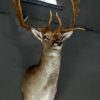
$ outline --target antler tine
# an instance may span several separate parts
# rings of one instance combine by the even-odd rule
[[[46,32],[50,29],[50,25],[51,25],[53,19],[52,16],[52,11],[50,9],[50,16],[47,26],[46,26],[42,28],[37,28],[37,30],[39,30],[41,32]]]
[[[79,30],[87,30],[85,28],[77,27],[75,28],[77,16],[78,16],[80,11],[79,6],[79,4],[80,0],[71,0],[73,12],[72,16],[72,20],[71,27],[67,27],[61,31],[63,32],[61,33],[65,32]]]
[[[57,12],[56,11],[56,16],[59,23],[59,26],[57,31],[59,34],[62,30],[62,22]]]
[[[72,16],[72,22],[71,26],[74,27],[76,24],[77,16],[78,16],[80,11],[79,6],[80,0],[71,0],[73,13]]]
[[[48,26],[47,27],[49,28],[52,21],[52,11],[50,9],[50,17],[48,22]]]
[[[66,32],[78,30],[83,31],[87,30],[84,28],[78,27],[76,28],[67,28],[62,30],[62,33]]]
[[[24,20],[21,6],[20,1],[21,0],[13,0],[13,2],[16,12],[16,14],[19,20],[21,26],[28,30],[31,30],[31,27],[29,25],[25,24],[25,20]]]

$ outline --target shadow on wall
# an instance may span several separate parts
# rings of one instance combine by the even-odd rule
[[[18,52],[21,57],[21,58],[25,64],[24,66],[28,66],[28,64],[32,64],[37,62],[36,59],[36,58],[39,59],[35,56],[36,53],[37,55],[38,57],[39,55],[39,49],[40,51],[39,47],[40,48],[39,44],[40,45],[39,41],[37,41],[34,37],[31,32],[28,32],[22,28],[17,26],[15,22],[16,19],[12,18],[10,17],[12,16],[7,16],[3,15],[1,19],[0,17],[1,21],[0,28],[0,34],[2,37],[2,41],[4,38],[6,44],[7,43],[12,43],[8,45],[15,46],[18,50]],[[35,51],[38,52],[37,54],[36,52],[33,57],[33,54]],[[13,49],[9,50],[12,52],[13,52]],[[35,50],[34,46],[35,48],[36,46],[37,50]],[[5,42],[0,42],[3,43]]]
[[[24,73],[25,69],[33,64],[36,64],[38,62],[40,54],[40,45],[39,41],[35,40],[34,35],[33,37],[32,33],[28,32],[22,28],[17,26],[15,20],[16,20],[16,16],[15,18],[9,15],[0,15],[0,93],[2,93],[2,95],[0,95],[0,99],[3,100],[22,100],[20,96],[20,85],[21,79]]]

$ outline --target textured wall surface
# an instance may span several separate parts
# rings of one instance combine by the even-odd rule
[[[93,32],[86,31],[82,32],[75,32],[70,39],[65,42],[62,53],[62,57],[61,68],[58,87],[58,91],[55,100],[99,100],[100,98],[100,60],[99,62],[100,56],[100,36],[99,32]],[[7,2],[4,0],[2,0],[2,3],[0,0],[0,7],[1,11],[5,10],[11,13],[13,14],[5,15],[1,14],[0,15],[0,100],[23,100],[20,91],[20,86],[22,77],[25,70],[27,68],[31,65],[37,63],[40,55],[40,51],[41,45],[39,41],[33,36],[31,32],[28,32],[19,26],[16,16],[11,15],[14,14],[13,9],[10,8],[14,6],[7,6],[12,2]],[[67,9],[67,13],[66,13],[64,18],[70,18],[70,15],[68,11],[67,6],[66,9]],[[92,19],[91,14],[90,12],[89,16],[86,16],[79,20],[82,20],[86,18]],[[85,23],[81,25],[88,27],[86,26],[90,24],[88,23],[83,22]],[[83,9],[84,13],[88,13],[87,9]],[[33,22],[31,22],[37,26],[40,23]],[[90,4],[95,0],[91,0],[91,3],[87,0],[88,4],[92,5]],[[67,19],[65,23],[70,22],[70,19]],[[94,27],[96,22],[91,22]],[[69,1],[65,0],[65,4]],[[43,22],[40,22],[41,26]],[[82,14],[80,15],[85,15],[86,14]],[[85,5],[85,1],[83,4]],[[2,7],[4,4],[4,8]],[[89,7],[91,6],[87,6],[87,8]],[[98,19],[94,18],[97,19],[93,21],[95,21]],[[83,2],[83,0],[80,1]],[[84,11],[86,10],[87,12]],[[82,23],[81,21],[80,24]]]

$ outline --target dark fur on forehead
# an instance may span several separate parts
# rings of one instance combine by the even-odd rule
[[[58,33],[53,30],[52,31],[48,31],[47,33],[49,37],[50,36],[52,39],[57,40],[55,39],[60,39],[60,33]]]
[[[60,39],[60,38],[59,34],[53,34],[54,41],[55,40]]]

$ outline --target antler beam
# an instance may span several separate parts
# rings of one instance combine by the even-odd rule
[[[80,4],[80,0],[71,0],[72,8],[72,22],[71,26],[74,27],[76,25],[76,21],[78,16],[80,12],[79,5]]]
[[[13,2],[16,12],[16,14],[19,20],[21,26],[26,29],[30,31],[32,27],[29,25],[25,23],[25,22],[27,18],[24,20],[23,15],[22,9],[21,6],[20,0],[13,0]],[[45,32],[49,30],[50,25],[52,21],[52,12],[50,10],[50,17],[48,23],[48,25],[42,28],[36,28],[37,30],[41,32]]]
[[[58,29],[57,29],[56,33],[63,33],[71,31],[80,30],[84,30],[86,29],[79,27],[75,27],[77,28],[70,26],[72,27],[68,27],[63,29],[62,26],[62,22],[59,15],[58,14],[57,12],[56,15],[59,25]],[[77,21],[75,20],[74,20],[75,22]],[[75,23],[72,24],[75,25]]]
[[[80,0],[71,0],[72,8],[72,19],[71,26],[64,29],[62,29],[62,33],[70,31],[81,30],[86,30],[86,29],[78,27],[76,27],[76,24],[77,18],[80,12],[79,6],[80,4]]]
[[[20,22],[20,25],[26,29],[29,30],[31,30],[31,27],[25,23],[23,16],[22,9],[21,7],[20,0],[13,0],[13,2],[16,12],[16,14]]]

